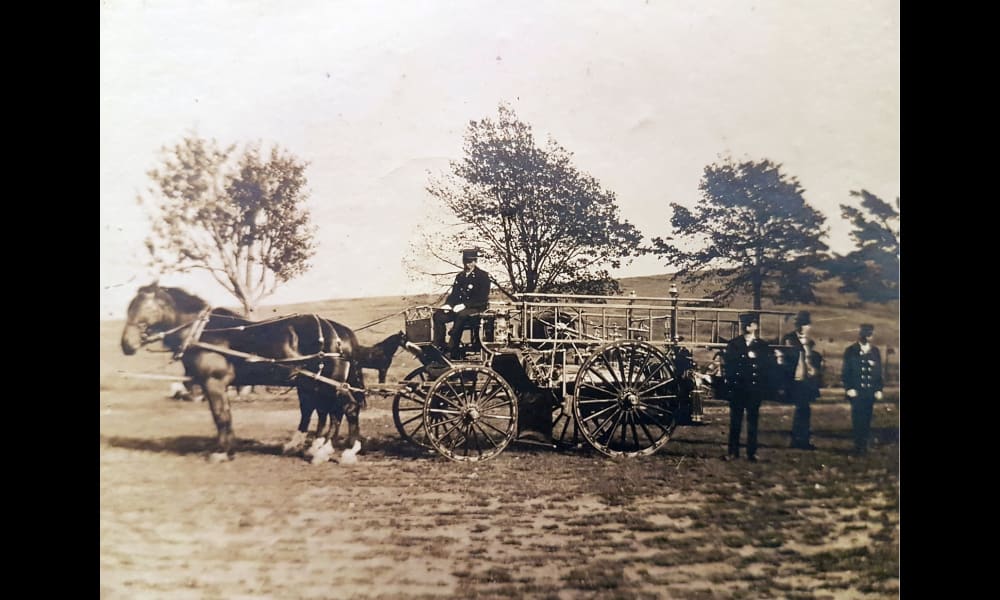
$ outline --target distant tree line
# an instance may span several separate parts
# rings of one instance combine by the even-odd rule
[[[508,106],[500,104],[497,117],[470,122],[465,134],[464,157],[451,163],[449,172],[432,177],[427,191],[442,202],[459,223],[454,233],[424,240],[424,250],[431,256],[454,266],[457,247],[478,246],[487,260],[498,265],[505,291],[597,294],[621,291],[607,269],[620,267],[641,254],[657,254],[681,281],[713,281],[717,301],[726,302],[739,292],[749,293],[758,310],[765,296],[777,303],[816,303],[816,284],[832,277],[841,277],[841,291],[856,293],[862,301],[884,302],[898,298],[899,258],[898,197],[895,209],[865,190],[849,192],[862,200],[860,208],[842,204],[842,215],[852,223],[857,250],[842,256],[828,251],[826,217],[807,203],[800,182],[782,172],[781,165],[767,159],[738,162],[728,158],[706,166],[699,187],[700,197],[693,209],[672,202],[671,234],[643,246],[640,231],[620,217],[615,195],[572,164],[572,154],[550,137],[543,146],[536,139],[530,125],[520,120]]]

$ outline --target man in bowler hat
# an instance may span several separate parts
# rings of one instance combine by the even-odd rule
[[[769,374],[774,365],[773,349],[756,335],[760,325],[757,313],[740,314],[740,321],[742,334],[732,339],[727,345],[724,355],[724,368],[729,400],[730,420],[728,443],[728,452],[724,459],[733,460],[739,457],[739,445],[744,413],[747,421],[747,438],[746,443],[747,459],[752,462],[756,462],[759,410],[767,391]]]
[[[459,359],[461,336],[469,320],[487,308],[490,289],[490,274],[477,267],[478,251],[474,249],[467,249],[462,251],[463,270],[457,275],[444,305],[435,311],[433,316],[434,334],[434,343],[440,350],[445,351],[445,329],[448,322],[455,321],[451,331],[449,347],[452,359]]]
[[[814,402],[819,395],[822,356],[814,350],[815,342],[809,335],[811,324],[811,314],[807,311],[800,311],[795,317],[795,330],[782,338],[782,345],[788,347],[784,352],[785,389],[789,399],[795,407],[791,433],[791,447],[814,451],[815,447],[811,442],[811,410],[810,403]]]
[[[843,360],[842,380],[846,395],[851,405],[851,415],[855,454],[862,455],[867,454],[874,402],[883,398],[882,364],[879,349],[872,344],[874,325],[865,323],[859,326],[858,340],[845,349]]]

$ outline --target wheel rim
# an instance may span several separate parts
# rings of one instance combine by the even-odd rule
[[[603,346],[586,360],[578,373],[574,388],[573,409],[578,431],[597,450],[609,456],[635,456],[652,454],[668,441],[676,426],[675,410],[678,397],[677,383],[673,364],[664,353],[648,343],[632,341],[620,341]]]
[[[394,397],[392,406],[393,420],[396,428],[401,437],[410,442],[425,448],[432,448],[423,426],[423,409],[425,397],[426,386],[419,385],[402,387]],[[426,382],[429,378],[424,367],[419,367],[405,376],[404,381]]]
[[[517,421],[517,406],[515,394],[509,384],[493,370],[485,367],[458,367],[449,370],[436,379],[429,392],[423,408],[423,424],[429,442],[439,453],[452,460],[463,462],[473,462],[489,459],[501,453],[515,436]]]

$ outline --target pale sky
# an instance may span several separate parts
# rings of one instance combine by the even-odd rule
[[[309,272],[285,285],[264,304],[443,291],[429,281],[411,281],[402,263],[417,230],[443,220],[425,190],[429,171],[437,175],[462,154],[462,138],[469,120],[495,116],[498,103],[506,101],[542,140],[549,135],[575,155],[575,165],[616,193],[622,215],[649,238],[669,235],[670,202],[694,206],[704,167],[725,157],[777,161],[804,186],[806,201],[827,215],[832,249],[850,251],[849,226],[839,216],[839,204],[858,202],[848,192],[863,188],[890,202],[900,195],[899,2],[844,0],[830,2],[787,0],[443,1],[101,0],[101,318],[120,318],[136,289],[154,276],[143,267],[148,220],[134,199],[150,185],[145,172],[157,165],[160,149],[193,132],[226,145],[258,141],[279,145],[308,163],[309,206],[318,229],[319,248]],[[185,288],[214,304],[235,306],[235,300],[209,278],[175,274],[160,281]],[[672,270],[654,257],[644,257],[615,273],[619,276],[650,275]]]

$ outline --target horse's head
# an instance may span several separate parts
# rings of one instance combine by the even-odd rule
[[[133,355],[148,339],[154,333],[166,330],[174,326],[177,320],[177,311],[176,306],[171,297],[165,290],[154,284],[141,287],[136,295],[129,304],[126,323],[121,340],[122,351],[127,355]]]

